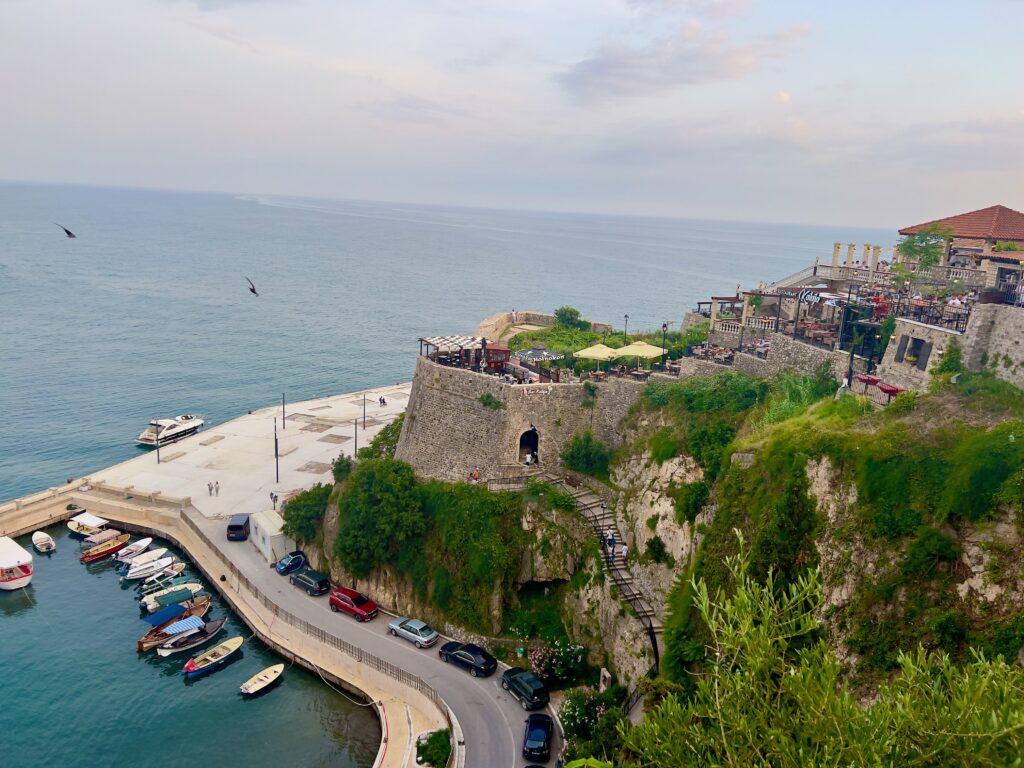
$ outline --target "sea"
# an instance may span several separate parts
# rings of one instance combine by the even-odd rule
[[[196,412],[216,424],[254,408],[409,381],[422,335],[472,334],[481,319],[498,311],[577,307],[586,318],[640,331],[678,323],[698,301],[782,277],[831,255],[833,241],[892,245],[892,230],[686,219],[591,215],[406,204],[0,182],[0,502],[83,476],[138,454],[133,440],[153,418]],[[242,701],[236,686],[275,658],[253,640],[235,665],[189,686],[176,674],[182,660],[136,657],[134,643],[147,627],[110,568],[80,566],[65,528],[57,525],[58,553],[41,559],[31,588],[0,596],[0,669],[4,670],[0,765],[75,766],[101,761],[122,765],[237,765],[370,766],[380,738],[375,718],[309,675],[291,668],[280,688],[255,701]],[[230,634],[248,634],[232,616]],[[59,224],[78,235],[67,239]]]

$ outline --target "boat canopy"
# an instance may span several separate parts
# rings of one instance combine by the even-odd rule
[[[122,533],[116,529],[109,528],[92,535],[84,539],[85,544],[97,545],[111,540],[116,538]]]
[[[31,565],[33,561],[30,553],[11,538],[5,536],[0,538],[0,567],[5,568],[13,568],[18,566]]]
[[[176,604],[162,609],[151,614],[144,619],[152,626],[158,626],[179,616],[187,610],[184,605]]]
[[[205,626],[205,622],[201,618],[194,616],[190,616],[166,627],[164,632],[169,635],[182,633],[190,630],[195,631],[200,629]]]
[[[90,527],[101,528],[107,525],[109,521],[87,512],[83,512],[71,518],[74,521]]]

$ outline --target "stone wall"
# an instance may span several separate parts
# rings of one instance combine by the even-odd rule
[[[971,370],[979,370],[986,366],[998,377],[1019,387],[1024,387],[1024,308],[995,304],[980,304],[975,306],[962,342],[964,365]]]
[[[885,383],[895,385],[907,389],[922,391],[926,390],[932,378],[932,369],[941,361],[946,347],[950,339],[962,335],[954,331],[924,324],[919,322],[907,319],[897,319],[895,329],[887,347],[877,373]],[[909,361],[908,357],[917,358]]]
[[[697,312],[686,312],[683,317],[680,329],[684,333],[692,327],[698,326],[703,323],[709,322],[709,318]]]
[[[617,428],[619,422],[639,396],[644,384],[630,379],[613,378],[598,384],[593,408],[583,405],[589,400],[584,383],[516,385],[506,384],[494,377],[439,365],[422,356],[418,361],[402,432],[395,457],[411,464],[419,476],[456,481],[465,480],[476,466],[486,478],[498,477],[519,466],[519,438],[533,426],[539,435],[538,456],[542,466],[558,467],[560,454],[574,434],[590,428],[603,443],[613,447],[622,443]],[[503,405],[496,409],[485,407],[479,399],[485,394],[489,394]]]
[[[767,359],[744,353],[736,353],[733,364],[728,366],[690,357],[679,359],[681,377],[714,375],[730,370],[738,371],[760,378],[771,378],[786,370],[809,376],[814,374],[819,365],[826,361],[830,363],[837,383],[846,377],[849,363],[848,353],[826,349],[795,340],[781,333],[771,333],[771,346]],[[863,370],[864,362],[856,358],[854,367],[855,371]]]

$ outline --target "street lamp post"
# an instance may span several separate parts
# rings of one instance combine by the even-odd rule
[[[667,349],[666,340],[668,324],[667,321],[662,323],[663,339],[663,348],[662,367],[664,371],[667,361]]]
[[[282,393],[282,430],[286,430],[286,423],[285,402],[285,393]]]
[[[158,419],[154,420],[156,431],[156,436],[155,440],[156,446],[156,456],[158,466],[161,462],[160,453],[160,432],[161,426]]]
[[[275,416],[274,421],[274,447],[275,469],[275,482],[279,482],[279,452],[277,428],[277,419]]]
[[[625,313],[624,318],[624,343],[628,343],[628,325],[629,315]]]

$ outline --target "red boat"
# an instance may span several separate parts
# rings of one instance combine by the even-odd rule
[[[84,551],[80,557],[80,561],[84,563],[90,563],[102,559],[111,555],[122,549],[128,544],[130,537],[129,533],[123,533],[114,538],[96,545]]]

